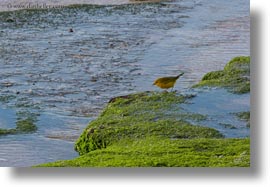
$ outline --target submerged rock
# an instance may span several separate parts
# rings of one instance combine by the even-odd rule
[[[240,119],[246,121],[247,124],[246,125],[249,129],[250,125],[250,111],[247,111],[243,112],[239,112],[234,114]]]
[[[37,127],[34,122],[33,119],[29,118],[26,119],[18,120],[16,123],[16,128],[10,129],[1,129],[0,127],[0,135],[19,134],[26,133],[32,133],[36,132],[37,128]]]
[[[16,131],[19,133],[32,133],[36,131],[37,129],[37,128],[32,119],[23,119],[25,120],[21,120],[17,121],[16,126],[17,124],[16,129]]]

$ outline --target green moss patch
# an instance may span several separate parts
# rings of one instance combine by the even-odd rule
[[[1,129],[0,127],[0,135],[5,135],[12,134],[16,134],[16,130],[14,129]]]
[[[210,72],[206,74],[198,84],[194,85],[194,87],[207,86],[217,86],[224,87],[228,88],[231,92],[240,94],[250,92],[250,57],[240,56],[241,57],[236,57],[232,59],[229,63],[227,63],[223,70]]]
[[[31,133],[36,131],[37,129],[36,125],[35,125],[33,120],[30,118],[26,119],[18,121],[17,120],[16,126],[17,124],[16,129],[16,131],[22,133]]]
[[[1,129],[0,127],[0,135],[19,134],[26,133],[32,133],[36,132],[37,128],[35,124],[33,123],[35,122],[32,118],[28,118],[26,119],[18,120],[16,123],[16,128],[10,129]]]
[[[178,95],[172,92],[170,93],[164,92],[162,93],[148,92],[114,98],[111,101],[105,109],[97,119],[89,124],[75,144],[75,149],[82,155],[95,150],[105,148],[123,139],[130,139],[137,140],[148,136],[163,137],[177,139],[206,138],[221,138],[224,136],[216,130],[211,128],[192,125],[185,121],[187,119],[205,119],[200,115],[183,113],[179,104],[194,96],[187,95],[189,96]]]
[[[204,127],[190,124],[188,121],[199,121],[204,120],[208,117],[200,114],[186,112],[181,108],[181,104],[188,103],[189,99],[195,97],[195,95],[181,95],[175,92],[145,92],[123,96],[111,99],[107,106],[97,119],[91,122],[81,135],[75,144],[75,149],[81,155],[73,160],[60,161],[39,165],[45,167],[152,167],[250,167],[250,139],[224,139],[222,134],[218,131],[212,128]],[[223,71],[211,72],[205,75],[199,86],[209,85],[221,86],[226,87],[235,93],[245,93],[249,91],[249,57],[237,57],[227,64]],[[219,124],[232,130],[235,126],[228,124]],[[239,114],[239,117],[246,118],[246,114]]]
[[[148,137],[138,140],[123,140],[104,149],[93,151],[82,156],[76,158],[72,160],[60,161],[39,165],[43,167],[250,167],[250,152],[249,139],[190,139],[192,140],[181,139],[173,140],[165,138]]]

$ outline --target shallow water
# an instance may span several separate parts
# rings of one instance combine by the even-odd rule
[[[250,94],[241,94],[241,95],[230,93],[224,89],[216,88],[218,89],[201,89],[196,92],[197,96],[192,99],[188,104],[181,104],[181,108],[185,110],[183,111],[197,113],[206,116],[206,120],[203,120],[199,122],[190,120],[190,122],[197,125],[205,126],[217,129],[219,131],[228,138],[242,138],[250,136],[250,130],[247,126],[247,122],[239,119],[236,115],[236,113],[246,111],[250,111]]]
[[[35,134],[0,136],[0,166],[26,166],[61,159],[69,159],[77,155],[73,149],[73,143],[91,119],[96,117],[111,97],[147,90],[159,90],[151,85],[157,76],[175,75],[182,71],[186,73],[177,83],[175,89],[182,92],[189,92],[190,86],[198,82],[205,72],[221,69],[232,57],[240,55],[249,55],[249,6],[245,0],[231,1],[200,0],[202,1],[178,0],[166,3],[96,7],[89,6],[51,10],[14,12],[7,16],[0,14],[0,67],[0,120],[0,128],[14,128],[17,118],[35,117],[38,130]],[[234,130],[221,128],[210,123],[210,126],[216,127],[229,137],[246,137],[250,131],[246,128]],[[244,98],[245,111],[249,109],[249,95],[240,95],[238,99]],[[191,106],[204,106],[195,99],[194,104],[186,109],[199,109]],[[221,96],[225,98],[237,97],[224,91]],[[216,99],[216,106],[223,106],[225,101]],[[230,104],[230,110],[238,106],[238,102]],[[6,17],[12,17],[16,22],[7,22]],[[240,121],[234,118],[234,123],[244,124]],[[198,94],[198,98],[207,97],[203,94]],[[219,123],[228,122],[224,119]],[[68,32],[71,27],[74,32]],[[226,112],[227,117],[231,116]]]

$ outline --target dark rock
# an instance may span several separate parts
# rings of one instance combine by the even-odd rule
[[[12,18],[8,18],[7,17],[6,22],[12,23],[10,22],[14,22],[16,21]]]

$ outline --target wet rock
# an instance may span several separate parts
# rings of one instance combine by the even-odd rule
[[[115,46],[112,42],[109,46],[110,48],[114,48]]]
[[[5,82],[1,84],[5,87],[10,87],[14,85],[14,83],[10,82]]]
[[[141,68],[134,68],[132,69],[129,70],[130,73],[141,70]]]
[[[15,22],[15,19],[11,18],[7,18],[6,21],[6,22],[10,23]]]
[[[218,124],[227,129],[237,129],[234,125],[225,123],[220,123]]]
[[[97,82],[97,78],[93,77],[89,80],[92,82]]]

